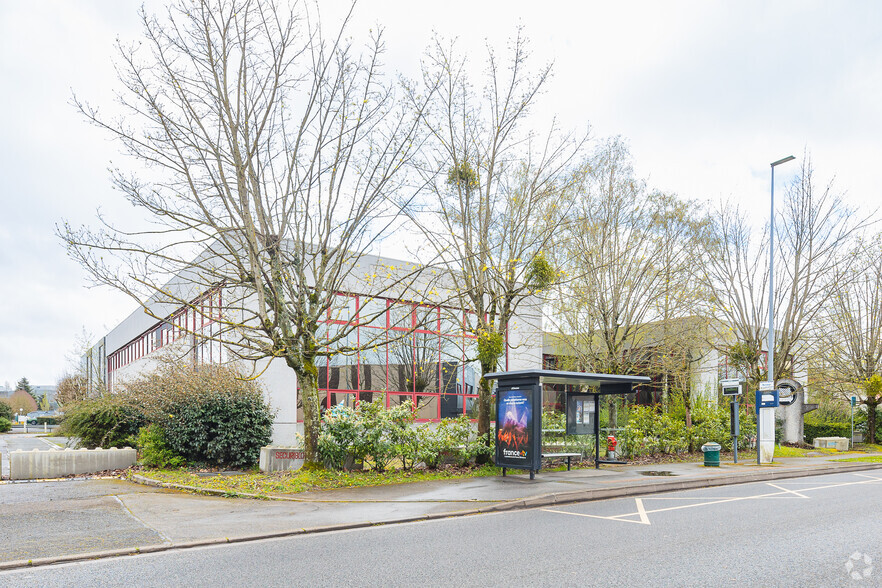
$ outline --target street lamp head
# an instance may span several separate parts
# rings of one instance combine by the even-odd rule
[[[795,159],[796,158],[792,155],[786,157],[772,163],[771,162],[771,167],[774,167],[781,164],[788,162]]]

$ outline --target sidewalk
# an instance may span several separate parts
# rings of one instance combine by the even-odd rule
[[[80,553],[43,551],[25,559],[19,555],[16,561],[0,561],[0,570],[32,565],[138,553],[378,525],[528,508],[741,483],[758,482],[812,475],[844,473],[882,468],[880,463],[837,463],[834,459],[849,456],[842,454],[830,457],[778,458],[773,466],[758,466],[754,463],[724,464],[718,468],[706,468],[700,463],[659,464],[648,466],[604,466],[599,470],[590,469],[556,472],[541,471],[530,481],[528,474],[412,483],[388,486],[331,490],[278,497],[274,500],[235,499],[184,493],[180,491],[120,482],[113,483],[126,488],[124,493],[114,489],[112,497],[139,528],[157,539],[153,544],[118,543],[101,552]],[[100,532],[101,521],[96,521],[94,530],[84,527],[79,533]],[[5,491],[11,485],[0,485],[0,505]],[[59,518],[55,525],[65,524]]]

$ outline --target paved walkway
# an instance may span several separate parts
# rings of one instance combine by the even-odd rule
[[[778,459],[773,466],[757,466],[752,462],[706,469],[700,462],[643,466],[605,466],[600,470],[588,469],[558,472],[539,472],[533,481],[528,474],[413,483],[381,487],[344,489],[283,496],[274,501],[203,496],[113,480],[88,480],[0,484],[0,532],[9,548],[0,550],[0,569],[25,565],[28,559],[36,564],[168,549],[303,533],[543,506],[625,496],[639,496],[660,492],[835,473],[857,472],[882,468],[882,464],[836,462],[832,457]],[[43,540],[16,541],[17,534]],[[34,513],[23,524],[19,512]]]

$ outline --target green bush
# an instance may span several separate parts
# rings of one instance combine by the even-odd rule
[[[13,411],[10,405],[0,399],[0,418],[6,419],[10,421],[14,421],[15,419]]]
[[[258,463],[260,447],[270,444],[273,415],[256,382],[245,378],[236,370],[225,366],[205,365],[195,369],[182,364],[169,364],[135,381],[126,384],[125,401],[144,415],[147,422],[157,425],[163,430],[166,447],[193,465],[243,467]]]
[[[349,469],[356,463],[361,463],[382,472],[396,459],[400,459],[404,468],[409,468],[419,463],[424,463],[433,469],[447,459],[458,465],[465,465],[478,455],[488,450],[479,442],[468,417],[463,415],[455,419],[446,419],[436,424],[426,423],[413,427],[414,416],[412,403],[408,401],[387,410],[382,399],[371,402],[361,402],[356,409],[338,406],[326,411],[322,418],[321,431],[318,442],[319,455],[326,467],[334,469]]]
[[[186,465],[186,460],[168,447],[164,432],[158,425],[152,424],[140,429],[137,439],[137,445],[140,463],[145,466],[159,468],[178,468]]]
[[[191,463],[220,466],[241,467],[257,463],[261,447],[269,444],[272,437],[272,414],[259,391],[245,388],[240,390],[207,390],[188,398],[181,399],[169,406],[168,417],[160,420],[160,424],[164,430],[168,447]]]
[[[60,431],[64,435],[78,439],[78,446],[91,449],[99,447],[104,448],[129,446],[133,448],[136,444],[136,436],[140,428],[146,424],[145,416],[136,409],[125,403],[123,397],[108,395],[82,401],[68,407]]]
[[[449,461],[459,466],[465,466],[478,456],[488,451],[485,445],[479,440],[470,420],[465,414],[455,418],[445,419],[436,425],[424,424],[418,428],[422,437],[422,441],[419,449],[417,461],[425,463],[427,467],[434,468],[445,461]]]
[[[685,424],[669,415],[658,413],[653,407],[641,406],[635,406],[630,410],[629,421],[625,428],[625,440],[629,456],[633,457],[684,452],[688,446],[688,440],[686,436]]]
[[[408,401],[386,410],[384,398],[369,402],[360,402],[355,410],[344,406],[335,406],[323,415],[318,447],[320,457],[327,467],[335,469],[350,469],[354,463],[363,463],[378,471],[384,471],[395,458],[402,457],[405,465],[413,465],[421,442],[419,435],[410,430],[414,419],[412,403]]]
[[[631,409],[629,421],[625,429],[625,446],[630,457],[676,453],[699,449],[704,443],[717,442],[726,450],[732,449],[732,439],[730,431],[730,415],[728,406],[715,406],[711,403],[699,403],[691,410],[692,422],[691,428],[687,428],[685,422],[685,411],[678,411],[676,405],[670,413],[659,413],[654,407],[635,406]],[[739,447],[746,448],[751,437],[755,435],[755,417],[742,410],[740,417]]]
[[[823,423],[811,422],[807,420],[804,424],[804,436],[807,443],[811,444],[816,437],[842,437],[849,438],[851,434],[851,422],[827,422]]]
[[[0,416],[0,433],[5,433],[10,431],[12,427],[12,422],[8,419]]]

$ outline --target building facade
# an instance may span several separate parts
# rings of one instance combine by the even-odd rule
[[[375,296],[365,282],[353,280],[348,291],[335,293],[337,302],[319,325],[318,337],[330,337],[357,324],[338,346],[354,351],[321,359],[317,365],[321,401],[324,409],[340,405],[351,407],[361,401],[382,400],[388,408],[411,400],[417,421],[429,422],[462,415],[476,417],[480,366],[476,359],[478,346],[466,311],[427,300],[414,301],[412,292],[405,301],[389,292]],[[236,298],[223,288],[214,288],[194,296],[188,304],[175,307],[147,301],[151,313],[138,309],[103,337],[84,357],[96,381],[103,381],[110,391],[120,390],[126,381],[157,368],[164,355],[195,365],[230,362],[232,355],[218,340],[223,321],[238,310],[226,300]],[[242,367],[260,374],[258,379],[272,408],[276,411],[273,436],[274,444],[295,445],[302,430],[303,413],[295,373],[280,359],[263,359]],[[537,300],[526,300],[518,317],[509,324],[509,336],[500,369],[535,369],[542,366],[542,313]],[[404,266],[405,262],[371,257],[363,265]],[[157,321],[152,315],[167,317]]]

